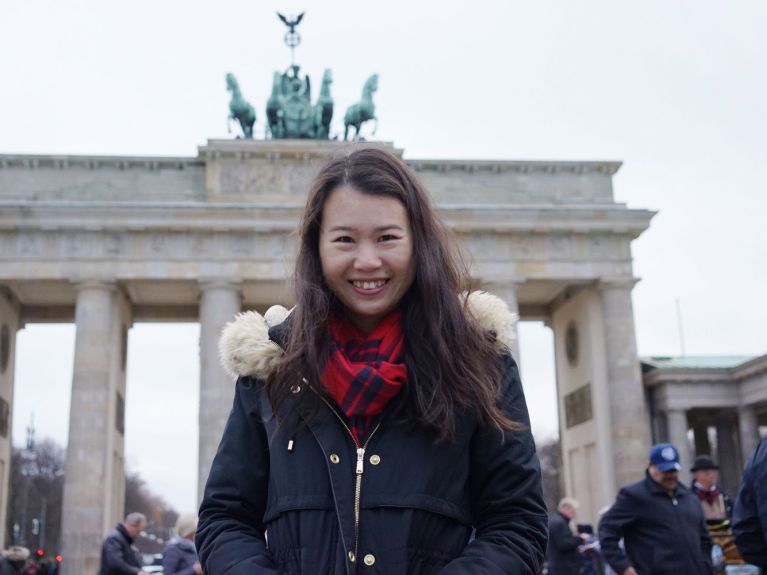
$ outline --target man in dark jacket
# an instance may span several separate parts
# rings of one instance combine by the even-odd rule
[[[547,551],[548,569],[548,575],[579,575],[583,562],[578,550],[588,536],[584,534],[580,535],[575,535],[570,528],[569,524],[575,517],[579,503],[573,499],[565,498],[559,502],[557,512],[551,515],[549,519],[549,538]]]
[[[741,485],[735,503],[733,517],[733,530],[737,547],[742,557],[747,561],[762,568],[767,570],[767,438],[763,438],[745,466]]]
[[[671,444],[659,444],[652,447],[645,479],[622,488],[615,502],[599,522],[599,536],[602,552],[609,565],[620,575],[709,575],[711,571],[711,542],[698,499],[683,485],[678,482],[678,472],[681,468],[678,451]],[[619,547],[620,538],[624,538],[625,552]]]
[[[118,524],[113,532],[109,534],[102,545],[101,564],[99,575],[147,575],[142,569],[142,562],[141,555],[133,544],[135,540],[146,526],[146,517],[140,513],[129,513],[123,522]]]

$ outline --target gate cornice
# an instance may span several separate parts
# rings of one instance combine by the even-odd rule
[[[296,228],[303,209],[302,205],[257,204],[249,203],[206,203],[183,202],[167,203],[93,202],[0,202],[0,230],[39,230],[43,231],[68,230],[103,231],[157,230],[180,231],[250,232],[289,232]],[[485,232],[504,233],[532,232],[537,233],[604,233],[624,235],[634,239],[647,229],[656,211],[629,209],[619,203],[595,206],[507,205],[440,205],[439,210],[448,223],[459,233]]]

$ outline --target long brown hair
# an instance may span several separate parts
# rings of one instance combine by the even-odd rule
[[[465,300],[457,295],[468,291],[471,282],[468,270],[447,229],[435,212],[426,192],[412,171],[396,156],[378,147],[363,147],[330,161],[319,171],[311,186],[299,232],[300,239],[294,279],[296,306],[289,318],[290,326],[284,360],[267,381],[266,389],[275,412],[299,377],[305,378],[319,389],[320,374],[327,356],[327,318],[331,312],[342,307],[324,281],[319,251],[319,240],[324,204],[331,193],[340,186],[350,186],[362,193],[395,197],[404,205],[409,218],[416,272],[414,281],[401,303],[409,383],[403,388],[403,410],[409,419],[435,432],[439,441],[453,438],[459,412],[472,412],[501,430],[522,428],[503,414],[498,404],[501,373],[499,354],[493,334],[483,331],[469,318]]]

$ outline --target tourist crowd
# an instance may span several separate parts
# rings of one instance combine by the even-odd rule
[[[697,456],[691,470],[694,480],[689,488],[679,481],[680,462],[678,450],[671,443],[652,446],[644,478],[621,489],[612,505],[601,510],[596,535],[591,525],[575,523],[579,502],[569,498],[563,499],[550,517],[546,575],[753,575],[767,568],[767,440],[765,438],[747,463],[736,501],[717,486],[719,465],[708,455]]]

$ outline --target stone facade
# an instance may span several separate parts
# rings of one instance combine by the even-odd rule
[[[263,310],[272,303],[291,303],[286,281],[295,247],[289,233],[295,229],[311,177],[328,156],[347,151],[347,144],[304,141],[209,141],[194,158],[0,156],[0,316],[13,343],[16,331],[27,321],[76,321],[77,336],[64,514],[66,574],[93,575],[101,539],[120,515],[124,437],[120,424],[125,397],[124,346],[131,322],[144,320],[201,321],[199,482],[203,484],[231,402],[231,383],[219,368],[215,343],[222,326],[243,308]],[[648,227],[653,212],[628,208],[613,199],[612,178],[620,164],[613,162],[538,162],[405,159],[427,186],[446,221],[465,242],[477,286],[501,294],[522,319],[546,320],[555,332],[558,383],[567,493],[583,501],[582,520],[594,520],[598,508],[610,503],[619,485],[642,474],[650,437],[636,353],[631,293],[634,282],[630,243]],[[0,436],[0,478],[7,487],[7,464],[11,445]],[[13,369],[0,374],[0,396],[12,402]],[[1,488],[0,510],[6,507]]]

